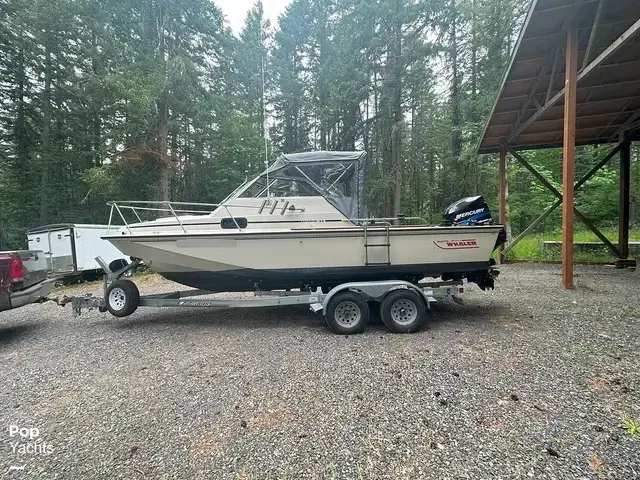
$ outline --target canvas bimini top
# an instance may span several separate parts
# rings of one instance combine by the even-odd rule
[[[364,204],[364,189],[366,152],[362,151],[349,152],[337,151],[317,151],[313,152],[281,155],[267,170],[248,183],[230,197],[235,198],[284,197],[322,196],[346,217],[352,220],[366,218],[366,208]]]

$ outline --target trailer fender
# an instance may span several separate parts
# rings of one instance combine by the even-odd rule
[[[409,282],[398,280],[390,280],[388,281],[352,282],[342,284],[334,287],[325,297],[321,306],[325,312],[328,304],[332,297],[341,292],[346,290],[350,290],[358,293],[364,296],[366,300],[373,300],[380,301],[388,292],[399,289],[408,289],[416,291],[425,302],[428,307],[428,302],[422,290]]]

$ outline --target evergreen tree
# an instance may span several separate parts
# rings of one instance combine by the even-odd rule
[[[479,192],[492,202],[497,193],[496,157],[476,155],[474,149],[500,85],[528,0],[293,0],[273,27],[265,19],[263,5],[259,1],[250,9],[240,34],[234,37],[213,1],[173,0],[110,0],[0,0],[0,227],[13,248],[23,243],[26,228],[53,222],[106,222],[105,202],[114,199],[220,201],[244,179],[259,172],[274,153],[327,149],[368,151],[367,203],[373,215],[421,215],[435,222],[449,201]],[[536,187],[535,181],[512,164],[512,215],[514,231],[524,227],[553,198]],[[591,215],[603,221],[615,215],[601,204],[615,189],[611,171],[602,171],[586,187],[591,195],[580,194],[578,200]],[[557,151],[527,152],[530,161],[545,171],[551,181],[559,182],[561,174]],[[576,171],[585,173],[595,160],[595,148],[578,149]]]

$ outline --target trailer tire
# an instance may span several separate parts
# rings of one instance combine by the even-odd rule
[[[105,299],[107,308],[110,313],[117,317],[125,317],[135,312],[139,304],[140,298],[139,290],[135,284],[129,280],[117,280],[110,284],[107,290]]]
[[[350,291],[344,291],[337,294],[331,298],[327,306],[326,319],[327,324],[332,331],[337,334],[357,334],[363,331],[369,321],[370,314],[368,304],[360,294]]]
[[[392,331],[398,333],[414,333],[421,327],[425,320],[426,316],[426,308],[424,300],[414,291],[406,289],[393,290],[385,296],[381,304],[380,311],[381,318],[386,326]]]

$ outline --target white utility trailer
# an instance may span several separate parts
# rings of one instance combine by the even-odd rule
[[[108,225],[90,224],[55,224],[38,227],[27,231],[27,237],[29,249],[43,251],[47,260],[47,267],[52,274],[66,276],[77,275],[87,272],[96,272],[102,268],[95,259],[100,256],[108,265],[115,261],[121,266],[126,263],[126,256],[109,242],[101,239],[101,236],[106,235],[108,230]]]
[[[202,297],[215,293],[203,290],[185,290],[159,294],[141,296],[135,283],[128,279],[120,278],[138,264],[137,260],[115,271],[99,256],[96,261],[104,271],[103,282],[103,298],[90,295],[50,299],[63,306],[71,302],[74,315],[82,314],[82,310],[97,308],[102,312],[108,311],[116,317],[125,317],[132,314],[139,307],[202,307],[221,309],[297,305],[308,305],[313,312],[323,312],[331,330],[339,334],[353,334],[362,332],[369,321],[371,304],[379,302],[381,319],[390,330],[400,333],[411,333],[417,331],[426,319],[426,313],[432,303],[448,296],[460,304],[464,289],[462,281],[411,283],[406,281],[396,280],[342,283],[325,293],[319,288],[314,291],[259,291],[246,298],[220,299]],[[491,270],[491,275],[498,275],[497,271]]]

